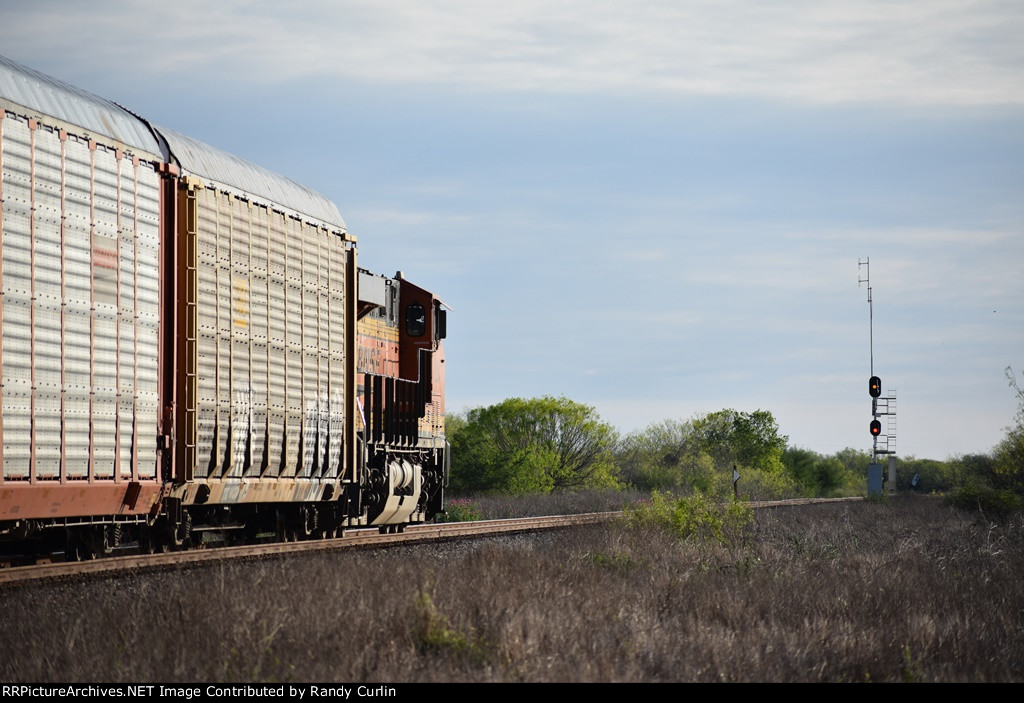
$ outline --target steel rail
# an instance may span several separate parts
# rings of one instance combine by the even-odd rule
[[[203,548],[155,554],[128,554],[85,561],[40,563],[35,565],[0,568],[0,584],[119,572],[156,570],[173,566],[207,563],[224,560],[267,557],[287,554],[360,548],[392,546],[521,532],[529,532],[605,522],[623,516],[622,510],[582,514],[413,525],[401,532],[382,534],[375,528],[349,529],[343,537],[295,542],[282,542]],[[750,501],[745,504],[753,508],[761,508],[863,500],[860,496],[851,498],[795,499],[768,501]]]
[[[618,513],[594,513],[590,514],[418,525],[410,526],[403,532],[382,534],[376,529],[350,529],[340,538],[204,548],[153,554],[128,554],[83,561],[42,563],[25,566],[14,566],[0,569],[0,584],[122,571],[159,569],[165,567],[234,559],[255,558],[295,553],[336,550],[374,546],[379,547],[516,532],[526,532],[600,522],[614,517]]]

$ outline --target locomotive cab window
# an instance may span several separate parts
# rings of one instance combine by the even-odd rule
[[[438,341],[446,338],[446,311],[440,308],[440,304],[435,304],[435,319],[437,320],[435,332],[435,337]]]
[[[406,334],[411,337],[419,337],[424,335],[426,331],[426,322],[425,309],[420,303],[410,303],[406,309]]]

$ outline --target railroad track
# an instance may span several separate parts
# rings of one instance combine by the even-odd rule
[[[38,563],[34,565],[0,568],[0,584],[70,577],[82,575],[159,569],[174,566],[233,559],[258,558],[285,554],[387,546],[551,529],[603,522],[623,516],[621,511],[584,514],[430,524],[409,526],[404,532],[383,534],[376,529],[350,529],[342,538],[204,548],[157,554],[128,553],[112,557],[86,561]],[[749,501],[748,506],[755,508],[864,500],[856,498],[794,499],[770,501]]]

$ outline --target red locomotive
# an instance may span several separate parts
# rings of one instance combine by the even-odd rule
[[[289,539],[336,535],[347,526],[375,525],[384,532],[431,519],[441,511],[447,458],[443,414],[445,309],[438,297],[397,275],[392,279],[358,268],[355,243],[334,203],[297,183],[141,118],[115,104],[0,57],[0,542],[17,550],[62,551],[71,559],[107,554],[120,543],[137,542],[143,549],[173,549],[197,542],[205,530],[248,541],[268,533]]]

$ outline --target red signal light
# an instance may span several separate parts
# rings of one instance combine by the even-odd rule
[[[881,424],[879,420],[875,419],[870,422],[870,432],[872,436],[876,436],[880,435],[881,429]]]

